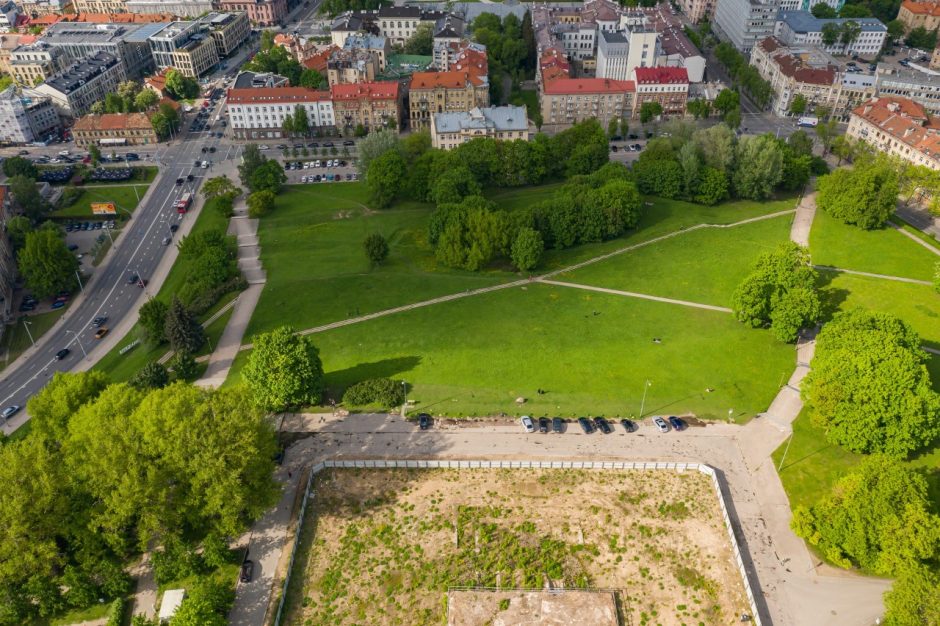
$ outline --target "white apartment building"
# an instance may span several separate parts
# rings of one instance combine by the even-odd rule
[[[51,102],[48,98],[40,97],[32,97],[18,93],[15,87],[12,86],[0,93],[0,141],[5,142],[26,144],[45,139],[51,133],[58,131],[60,127],[59,116]]]
[[[876,18],[819,19],[806,11],[780,11],[773,34],[786,46],[807,45],[818,46],[831,54],[858,55],[870,60],[879,54],[887,35],[887,27]],[[840,40],[826,47],[823,42],[823,28],[829,23],[841,28],[846,22],[855,22],[860,28],[860,33],[854,41],[844,45]]]
[[[717,0],[714,24],[716,31],[744,54],[749,54],[751,50],[757,43],[773,33],[780,0]]]
[[[230,89],[227,96],[226,105],[230,126],[236,139],[253,139],[280,138],[283,134],[282,130],[285,119],[294,114],[295,107],[302,107],[306,112],[310,129],[334,128],[336,124],[334,111],[330,93],[299,87],[274,87],[264,88]]]
[[[432,147],[447,150],[453,149],[473,139],[487,137],[503,141],[520,140],[529,140],[529,127],[526,108],[522,106],[478,107],[465,112],[456,112],[436,113],[431,116],[431,129]]]

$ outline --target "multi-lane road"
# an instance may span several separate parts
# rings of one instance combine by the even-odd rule
[[[107,316],[110,327],[129,316],[136,316],[136,307],[141,295],[141,287],[127,281],[134,273],[147,280],[170,248],[161,242],[171,233],[169,227],[179,219],[173,204],[183,192],[196,192],[204,177],[212,174],[212,169],[194,168],[194,160],[211,157],[217,161],[237,156],[237,147],[205,133],[187,133],[188,121],[184,120],[181,138],[156,152],[138,147],[135,151],[141,153],[147,152],[159,167],[158,176],[116,241],[116,246],[85,288],[84,294],[75,294],[75,301],[62,319],[16,362],[0,374],[0,408],[15,405],[25,409],[2,425],[3,432],[9,434],[28,420],[25,408],[27,402],[56,372],[74,369],[95,345],[93,319],[99,316]],[[185,180],[192,173],[194,180],[179,187],[175,180],[181,177]],[[55,354],[64,348],[70,349],[70,354],[60,361]],[[202,146],[216,146],[216,153],[204,156]],[[148,293],[155,293],[159,285],[147,285]],[[51,146],[44,150],[29,149],[32,154],[55,149]]]

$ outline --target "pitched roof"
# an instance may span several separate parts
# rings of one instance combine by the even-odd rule
[[[74,123],[73,131],[114,131],[148,129],[153,129],[150,120],[144,113],[119,113],[115,114],[92,114],[81,117]]]
[[[330,93],[323,91],[319,91],[303,87],[263,87],[253,88],[229,89],[227,93],[227,104],[243,104],[309,102],[321,101],[330,99]]]
[[[322,72],[326,70],[328,61],[333,52],[340,49],[336,46],[332,45],[315,54],[304,59],[301,63],[305,68],[312,69]]]
[[[340,84],[332,85],[330,89],[330,94],[333,100],[353,100],[368,99],[377,100],[398,99],[399,93],[399,83],[390,81],[383,81],[379,82],[348,84]]]
[[[901,4],[901,8],[906,10],[913,14],[921,15],[940,16],[940,4],[933,2],[921,2],[910,0],[904,0]]]
[[[645,68],[637,67],[635,71],[636,80],[638,84],[689,84],[688,71],[683,67],[649,67]]]
[[[560,95],[581,93],[600,94],[607,94],[635,92],[635,83],[631,81],[623,81],[599,78],[560,78],[545,83],[543,89],[544,93],[550,95]]]
[[[852,115],[860,117],[913,149],[935,160],[940,158],[940,120],[930,116],[920,104],[904,98],[892,97],[878,97],[868,101],[853,110]]]
[[[419,72],[412,75],[410,85],[410,90],[432,89],[436,88],[453,89],[465,88],[468,83],[474,86],[480,86],[486,83],[476,72],[464,71],[432,72]]]

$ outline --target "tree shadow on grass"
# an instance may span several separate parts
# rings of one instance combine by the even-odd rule
[[[819,278],[816,285],[819,292],[821,307],[821,322],[826,322],[830,321],[835,313],[839,311],[841,306],[846,300],[849,294],[849,290],[831,287],[832,280],[839,274],[836,271],[818,270]]]
[[[414,369],[421,361],[421,357],[415,356],[404,356],[366,363],[361,363],[349,368],[326,373],[325,382],[330,395],[335,398],[342,397],[342,391],[351,385],[368,379],[383,378],[391,378]]]

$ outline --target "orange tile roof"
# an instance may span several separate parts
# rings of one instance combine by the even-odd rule
[[[870,100],[855,108],[851,114],[859,117],[912,148],[915,151],[926,155],[935,160],[940,160],[940,120],[930,116],[920,104],[904,98],[892,97],[878,97]]]
[[[905,0],[901,3],[901,7],[914,14],[921,15],[940,16],[940,4],[933,2],[922,2],[910,0]]]
[[[301,62],[304,67],[322,72],[326,71],[328,61],[333,52],[339,50],[339,47],[332,45],[325,49],[305,59]]]
[[[119,131],[133,129],[153,129],[148,117],[142,113],[121,113],[119,114],[92,114],[81,117],[73,124],[73,131],[81,131],[104,130]]]
[[[227,95],[227,104],[283,103],[296,102],[311,102],[329,100],[331,95],[327,92],[315,90],[303,87],[265,87],[257,88],[229,89]]]
[[[339,84],[331,86],[330,90],[330,94],[333,100],[358,100],[366,98],[374,100],[386,99],[393,99],[397,100],[399,96],[399,83],[388,81],[382,81],[380,82],[350,84]]]
[[[77,22],[92,23],[115,23],[138,24],[166,22],[171,22],[177,19],[171,14],[155,14],[121,13],[79,13],[73,20]]]
[[[475,50],[471,48],[465,48],[456,55],[455,60],[450,66],[454,71],[467,71],[478,75],[483,76],[488,74],[488,58],[486,52]]]
[[[566,78],[561,78],[544,83],[543,92],[549,95],[562,95],[584,93],[594,94],[635,92],[635,83],[631,81],[623,81],[599,78],[580,78],[576,79]]]
[[[462,71],[434,72],[417,72],[412,75],[410,85],[412,91],[416,90],[442,88],[447,89],[454,89],[465,88],[468,83],[474,86],[479,86],[485,84],[479,75],[464,70]]]
[[[635,72],[637,83],[648,84],[689,84],[687,68],[673,67],[636,67]]]

